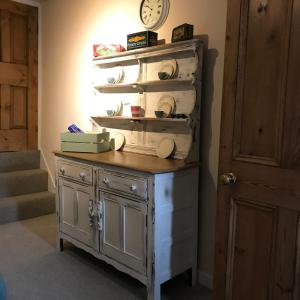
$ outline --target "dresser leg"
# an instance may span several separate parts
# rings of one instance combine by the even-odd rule
[[[158,283],[153,283],[152,286],[147,288],[148,295],[147,296],[147,300],[160,300],[161,298],[161,285]]]
[[[62,239],[58,237],[57,240],[56,247],[57,245],[57,251],[62,252],[63,250],[64,245],[63,244],[63,239]]]

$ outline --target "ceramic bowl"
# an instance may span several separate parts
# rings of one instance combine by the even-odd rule
[[[155,116],[158,118],[163,118],[165,116],[165,112],[161,110],[157,111],[155,111]]]
[[[107,77],[107,82],[110,84],[114,84],[116,81],[114,77]]]
[[[168,73],[164,72],[158,72],[158,76],[160,80],[164,80],[169,79],[170,75]]]
[[[113,116],[115,113],[115,111],[113,110],[106,110],[107,115],[109,116]]]

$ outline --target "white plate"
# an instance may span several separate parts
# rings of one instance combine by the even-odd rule
[[[174,69],[172,65],[173,64],[167,64],[167,63],[161,66],[163,67],[160,68],[160,72],[166,73],[168,75],[166,79],[167,79],[171,78],[173,73],[174,73]]]
[[[156,150],[156,153],[158,157],[163,158],[167,158],[171,155],[174,150],[175,144],[174,140],[169,138],[165,138],[160,141],[158,146]]]
[[[163,95],[159,100],[158,102],[157,109],[159,111],[164,111],[167,117],[168,116],[172,113],[174,113],[175,105],[175,99],[171,96],[167,95]]]
[[[125,143],[125,137],[122,133],[118,133],[112,138],[114,139],[114,143],[113,150],[115,150],[116,151],[121,149]]]
[[[121,100],[116,106],[115,114],[113,115],[118,116],[122,115],[123,108],[123,104]]]
[[[159,72],[163,72],[168,74],[168,78],[166,79],[174,78],[175,73],[176,74],[178,66],[177,65],[177,61],[174,59],[170,60],[166,60],[161,63],[161,66]]]

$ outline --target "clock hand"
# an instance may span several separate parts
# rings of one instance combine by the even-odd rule
[[[146,8],[146,7],[150,9],[151,9],[152,12],[153,8],[152,8],[147,5],[143,6]]]

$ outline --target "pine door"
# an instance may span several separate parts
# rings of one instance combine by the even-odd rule
[[[0,131],[0,151],[12,151],[37,149],[37,127],[38,121],[37,108],[38,66],[38,15],[37,8],[32,7],[7,0],[0,0],[0,17],[1,21],[0,32]]]
[[[293,300],[300,299],[299,289],[300,281],[300,143],[300,0],[228,0],[228,12],[222,118],[218,196],[214,299],[247,300]]]

